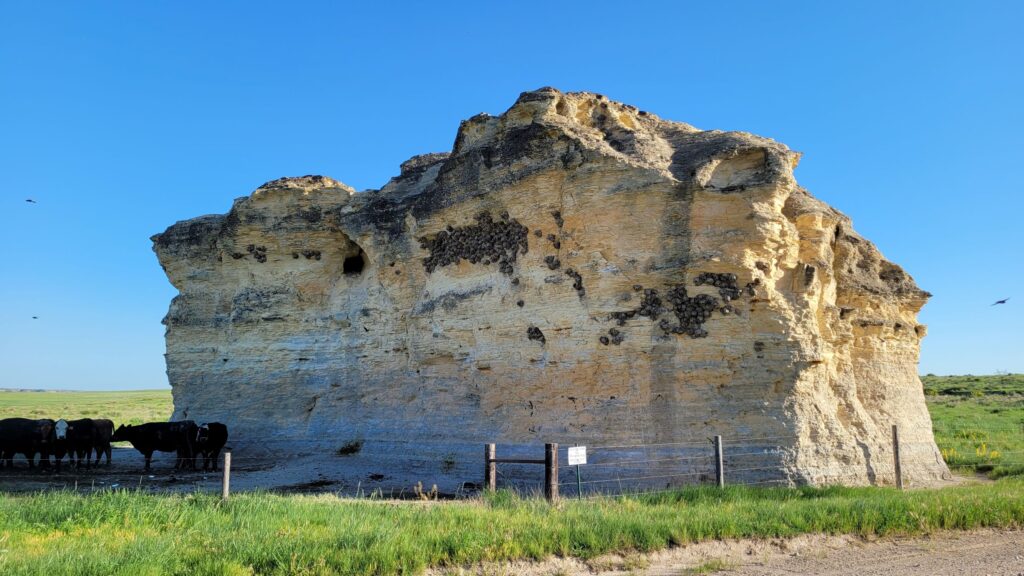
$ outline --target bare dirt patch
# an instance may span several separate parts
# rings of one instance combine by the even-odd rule
[[[1024,531],[981,530],[969,532],[944,532],[922,537],[867,540],[855,536],[808,535],[785,539],[716,541],[699,543],[646,555],[607,555],[586,561],[569,558],[553,558],[543,562],[523,562],[479,565],[452,569],[436,569],[428,572],[428,576],[506,575],[511,576],[617,576],[634,575],[659,576],[701,574],[727,574],[731,576],[791,576],[795,574],[810,574],[826,576],[904,576],[965,575],[1024,576]]]

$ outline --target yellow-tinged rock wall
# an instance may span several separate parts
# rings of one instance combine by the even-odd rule
[[[178,294],[167,315],[167,361],[177,418],[227,422],[237,445],[254,451],[283,445],[289,451],[333,450],[350,442],[389,442],[400,483],[424,470],[402,470],[403,441],[415,440],[450,451],[456,463],[431,472],[452,482],[479,480],[479,445],[483,442],[589,444],[606,461],[640,456],[653,485],[696,481],[706,472],[707,462],[655,457],[705,453],[707,437],[720,434],[733,450],[731,478],[751,481],[892,483],[891,425],[899,424],[905,445],[904,472],[912,486],[934,483],[948,474],[934,443],[916,366],[923,329],[914,318],[929,295],[850,227],[849,219],[808,195],[792,178],[798,156],[779,143],[747,134],[697,130],[595,95],[543,89],[525,94],[501,117],[480,115],[462,123],[452,153],[415,157],[383,189],[359,193],[328,177],[274,180],[235,202],[228,214],[180,222],[154,238],[154,248]]]

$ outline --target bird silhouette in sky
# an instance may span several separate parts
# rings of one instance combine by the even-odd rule
[[[38,319],[38,316],[32,316],[32,319]]]
[[[1006,299],[999,300],[993,303],[992,306],[1003,304],[1006,304],[1007,302],[1010,298],[1006,298]]]
[[[29,198],[25,200],[28,203],[37,204],[37,202],[33,199]]]

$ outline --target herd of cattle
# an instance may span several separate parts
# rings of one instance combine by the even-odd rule
[[[91,457],[95,453],[95,465],[99,465],[102,456],[106,455],[106,466],[111,464],[111,442],[127,441],[145,457],[145,469],[149,472],[153,453],[157,451],[176,453],[175,469],[195,469],[197,457],[203,457],[203,470],[217,470],[217,460],[228,439],[228,430],[224,424],[214,422],[198,425],[193,421],[160,422],[137,425],[122,425],[115,430],[112,421],[105,419],[54,420],[45,419],[8,418],[0,420],[0,466],[14,467],[14,456],[22,453],[27,459],[29,468],[34,468],[36,455],[40,456],[39,463],[41,468],[49,468],[52,455],[58,473],[64,456],[79,469],[84,462],[86,468],[91,468]]]

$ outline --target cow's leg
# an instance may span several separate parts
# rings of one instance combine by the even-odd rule
[[[148,452],[143,453],[145,457],[145,469],[144,467],[145,472],[149,472],[151,468],[151,465],[152,451]]]
[[[108,442],[104,447],[104,451],[106,456],[106,466],[109,467],[111,466],[111,459],[112,447]]]

